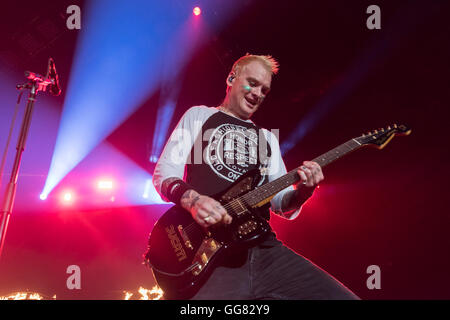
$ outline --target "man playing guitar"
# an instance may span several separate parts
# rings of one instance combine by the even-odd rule
[[[278,72],[278,63],[270,56],[246,54],[235,62],[226,80],[227,87],[226,96],[222,104],[217,107],[195,106],[186,111],[168,141],[154,171],[153,180],[156,189],[164,199],[184,208],[197,224],[206,230],[219,226],[231,225],[236,218],[230,214],[230,209],[211,196],[216,193],[223,191],[250,170],[259,169],[262,173],[259,185],[273,181],[287,173],[281,156],[278,139],[270,132],[255,125],[250,119],[260,106],[271,87],[272,76]],[[210,273],[207,279],[189,297],[193,299],[359,299],[352,292],[330,275],[307,259],[297,254],[282,244],[271,230],[251,247],[235,251],[220,262]],[[264,208],[267,214],[269,204],[272,211],[288,219],[296,219],[302,206],[312,194],[315,188],[324,178],[321,167],[317,162],[305,161],[297,170],[299,182],[277,193]],[[179,235],[180,241],[173,237],[172,245],[181,251],[176,252],[180,260],[184,257],[182,251],[188,250],[189,242],[183,230]],[[176,293],[165,291],[166,298],[179,298]],[[186,246],[182,248],[178,243],[184,239]]]

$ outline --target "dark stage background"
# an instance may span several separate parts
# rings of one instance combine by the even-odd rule
[[[182,84],[170,130],[189,107],[195,105],[218,106],[225,93],[225,80],[232,63],[245,53],[270,54],[279,60],[281,67],[272,84],[272,91],[253,120],[262,127],[280,129],[280,143],[286,142],[301,121],[308,127],[305,135],[284,157],[288,170],[362,133],[394,123],[406,124],[412,128],[411,136],[395,138],[384,150],[368,149],[358,151],[324,169],[325,180],[295,222],[272,216],[271,223],[279,238],[289,247],[308,258],[341,281],[363,299],[450,299],[450,256],[448,195],[448,134],[450,26],[448,19],[450,8],[448,1],[260,1],[240,1],[240,12],[220,30],[211,30],[206,41],[194,52],[179,80]],[[30,135],[40,134],[41,138],[28,144],[23,159],[28,165],[20,173],[18,194],[0,263],[0,295],[27,289],[60,299],[122,299],[124,290],[136,292],[140,285],[149,289],[155,284],[150,271],[141,264],[147,236],[156,220],[170,206],[166,205],[134,205],[100,209],[64,209],[37,201],[31,208],[23,204],[33,202],[42,188],[55,142],[56,132],[46,135],[47,124],[33,119]],[[51,55],[56,61],[63,92],[58,98],[42,96],[36,103],[35,119],[39,119],[40,108],[50,101],[60,116],[78,39],[78,30],[64,30],[66,6],[75,3],[83,9],[84,1],[22,1],[2,5],[0,34],[1,38],[0,73],[7,73],[20,82],[23,70],[42,70]],[[148,160],[159,96],[158,90],[104,140],[109,143],[150,174],[153,168]],[[18,40],[27,26],[42,17],[52,17],[61,30],[31,53],[26,51]],[[1,145],[3,149],[16,96],[15,83],[2,81],[0,106],[2,120]],[[81,269],[81,290],[69,290],[66,286],[66,267],[77,264]],[[376,3],[381,9],[381,30],[368,30],[366,7]],[[381,270],[381,290],[368,290],[366,268],[377,264]],[[25,190],[30,185],[37,186],[37,194]],[[49,120],[57,128],[59,116]],[[2,180],[2,187],[9,176],[5,175]],[[218,4],[215,14],[221,14]]]

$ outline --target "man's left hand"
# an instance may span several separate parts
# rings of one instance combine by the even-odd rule
[[[322,170],[319,164],[315,162],[311,161],[304,161],[302,166],[299,167],[297,171],[301,179],[301,180],[298,184],[298,186],[306,187],[314,189],[320,182],[324,180],[324,176],[322,172]]]

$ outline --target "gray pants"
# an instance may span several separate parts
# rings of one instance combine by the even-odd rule
[[[307,299],[311,300],[328,299],[359,299],[356,295],[330,275],[307,259],[295,253],[276,239],[274,234],[270,234],[266,240],[257,246],[224,259],[225,263],[215,269],[207,281],[192,299],[197,300],[246,300],[269,299],[296,300]]]

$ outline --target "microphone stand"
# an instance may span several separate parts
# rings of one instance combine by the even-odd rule
[[[6,188],[4,200],[1,208],[0,215],[0,258],[2,253],[8,224],[14,203],[17,186],[18,175],[23,151],[25,150],[26,141],[31,123],[31,118],[37,94],[40,91],[45,91],[48,85],[52,85],[53,81],[39,77],[31,79],[28,83],[21,85],[17,85],[17,89],[24,88],[29,88],[30,91],[26,108],[20,132],[16,149],[16,154],[11,175],[10,180]],[[27,77],[31,73],[27,72],[25,74]]]

